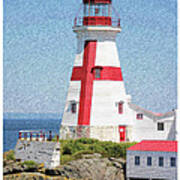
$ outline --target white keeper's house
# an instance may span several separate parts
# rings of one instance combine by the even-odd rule
[[[139,143],[127,149],[126,162],[126,174],[127,180],[159,180],[177,180],[177,141],[166,141],[160,140],[162,141],[155,140],[147,141],[147,140]]]
[[[83,12],[84,14],[82,18],[75,18],[73,29],[77,37],[77,53],[76,55],[68,92],[67,98],[60,130],[60,139],[85,137],[96,138],[102,140],[110,140],[115,142],[134,141],[139,141],[149,139],[175,140],[175,122],[176,116],[174,111],[163,114],[157,114],[146,110],[136,105],[131,103],[131,95],[126,94],[121,67],[116,44],[116,35],[121,32],[120,19],[116,18],[112,18],[112,0],[83,0]]]

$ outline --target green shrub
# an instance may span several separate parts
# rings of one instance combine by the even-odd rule
[[[81,139],[73,140],[60,140],[61,145],[61,163],[65,163],[72,160],[77,159],[82,157],[82,154],[85,154],[98,153],[102,155],[102,157],[110,157],[121,158],[119,157],[126,159],[126,149],[137,143],[133,142],[116,143],[109,141],[100,141],[96,139],[84,138],[79,138]]]
[[[13,150],[9,150],[11,151],[7,152],[6,157],[7,160],[15,160],[15,154]]]
[[[87,154],[92,154],[95,152],[88,150],[82,150],[73,154],[73,159],[81,159],[82,157],[82,155]]]
[[[93,153],[98,153],[103,155],[104,157],[107,153],[103,147],[99,144],[97,143],[98,144],[94,143],[96,144],[90,144],[88,148],[89,150],[95,152]]]
[[[31,160],[27,161],[25,161],[21,164],[24,165],[25,165],[29,168],[34,168],[38,167],[38,164],[35,162]]]
[[[63,148],[62,154],[66,155],[70,154],[68,155],[72,155],[73,151],[71,150],[73,149],[71,144],[67,143],[69,144],[66,144]],[[61,148],[62,148],[62,147],[61,146]]]
[[[82,143],[78,143],[80,142],[73,140],[75,141],[70,141],[65,144],[61,147],[62,149],[62,154],[67,154],[71,155],[77,152],[82,150],[86,150],[86,145],[85,147]]]
[[[121,143],[105,142],[101,142],[101,145],[104,149],[105,150],[108,157],[114,157],[118,158],[121,157],[125,159],[126,157],[126,149],[130,147],[136,143],[134,143],[130,142],[132,143],[127,142]]]
[[[78,139],[75,141],[83,144],[92,144],[97,143],[100,141],[96,139],[85,138],[81,138],[79,139]]]
[[[62,157],[61,155],[60,162],[61,160],[61,165],[66,164],[68,162],[73,160],[73,157],[70,155],[63,155]]]

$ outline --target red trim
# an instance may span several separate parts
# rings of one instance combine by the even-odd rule
[[[78,121],[78,125],[89,125],[90,123],[91,104],[92,102],[93,84],[93,74],[91,73],[91,69],[94,67],[96,55],[96,41],[86,41],[84,49],[83,66],[79,71],[76,69],[73,71],[77,73],[78,78],[81,72],[81,86],[80,99],[80,103]],[[77,79],[76,77],[72,77],[72,79]]]
[[[147,151],[164,152],[177,152],[177,141],[157,140],[144,140],[137,144],[128,148],[128,150],[133,151]]]
[[[87,26],[92,25],[100,25],[107,26],[105,25],[110,26],[112,25],[112,22],[111,17],[101,16],[86,16],[88,17],[84,17],[83,20],[83,25]]]
[[[101,68],[101,78],[96,79],[94,76],[93,80],[106,80],[119,81],[123,81],[122,73],[121,68],[117,67],[103,66],[105,67],[99,66],[94,66],[96,67],[92,67],[91,69],[92,75],[93,73],[95,68]],[[82,69],[85,67],[81,67],[77,66],[79,67],[74,67],[73,70],[71,80],[74,81],[81,80],[83,78]]]
[[[124,142],[126,139],[126,127],[124,126],[119,126],[119,132],[120,138],[120,142]]]
[[[101,72],[101,76],[100,80],[108,80],[119,81],[123,81],[122,72],[121,73],[121,68],[117,67],[103,67],[102,71]]]
[[[118,110],[119,114],[123,114],[123,103],[119,103],[118,106]]]
[[[90,3],[96,4],[97,3],[110,4],[111,4],[112,0],[83,0],[84,5],[85,4]]]
[[[73,70],[71,78],[71,81],[74,81],[81,80],[82,75],[83,71],[83,68],[81,67],[74,67]]]

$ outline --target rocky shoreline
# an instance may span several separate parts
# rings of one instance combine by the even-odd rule
[[[3,164],[3,172],[4,176],[3,179],[6,180],[13,180],[11,179],[20,180],[62,180],[68,179],[75,180],[125,180],[125,167],[126,163],[124,159],[120,158],[114,158],[110,157],[106,158],[101,156],[101,154],[95,153],[93,154],[84,154],[81,159],[74,160],[69,162],[65,164],[52,169],[50,169],[44,168],[44,164],[39,164],[37,165],[33,164],[29,165],[16,160],[8,160],[8,159],[4,157]]]

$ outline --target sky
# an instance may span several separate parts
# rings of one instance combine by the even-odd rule
[[[50,0],[46,1],[38,0],[4,0],[4,13],[3,58],[3,80],[4,86],[3,94],[4,98],[3,103],[3,109],[4,113],[23,113],[27,114],[38,113],[42,114],[53,113],[61,115],[63,111],[76,52],[76,37],[72,30],[73,21],[76,16],[81,16],[79,9],[82,0]],[[122,32],[117,35],[117,45],[126,91],[126,92],[132,96],[132,102],[150,111],[163,113],[171,110],[177,108],[177,93],[176,89],[177,69],[177,7],[177,0],[113,0],[113,6],[116,10],[115,16],[119,15],[121,19]]]

